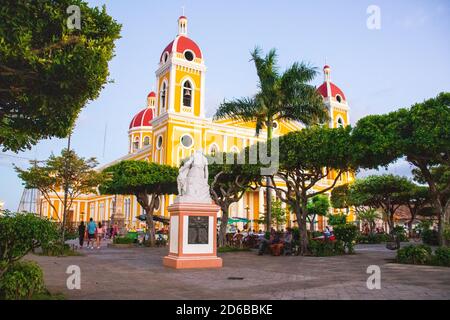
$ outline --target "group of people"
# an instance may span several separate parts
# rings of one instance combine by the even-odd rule
[[[100,249],[102,239],[108,236],[112,239],[118,234],[118,225],[116,224],[112,225],[107,231],[105,224],[104,226],[100,221],[96,224],[91,217],[89,222],[85,225],[83,220],[78,227],[79,243],[81,249],[84,245],[84,239],[87,238],[87,248],[93,250],[95,245],[96,249]]]
[[[268,236],[266,234],[260,239],[258,255],[263,255],[268,248],[274,256],[279,256],[283,253],[287,255],[292,253],[292,245],[293,239],[292,228],[287,228],[286,232],[279,232],[272,228]]]

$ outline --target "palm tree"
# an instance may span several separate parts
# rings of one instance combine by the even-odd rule
[[[370,233],[373,233],[375,228],[375,224],[377,220],[381,218],[381,217],[377,211],[376,209],[367,209],[369,210],[359,211],[357,214],[358,218],[365,223],[367,223],[369,225]]]
[[[234,120],[249,122],[256,122],[256,133],[258,137],[261,131],[265,127],[267,143],[272,139],[273,125],[276,120],[296,121],[308,126],[328,120],[328,113],[322,98],[317,92],[314,86],[308,84],[317,74],[316,68],[302,62],[296,62],[281,74],[277,65],[277,55],[275,49],[270,50],[264,58],[261,49],[257,46],[251,54],[259,78],[258,85],[259,91],[252,97],[246,97],[224,102],[220,105],[214,117],[216,119],[228,118]],[[269,177],[266,181],[267,190],[266,195],[266,220],[267,230],[270,230],[271,222],[271,183]]]

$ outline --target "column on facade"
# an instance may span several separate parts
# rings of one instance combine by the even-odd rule
[[[261,187],[259,189],[259,213],[260,215],[264,213],[265,212],[264,203],[265,200],[264,191],[265,188]]]

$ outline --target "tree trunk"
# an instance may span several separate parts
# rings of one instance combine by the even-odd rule
[[[270,231],[271,230],[272,210],[271,204],[272,196],[271,188],[268,186],[271,186],[272,184],[270,177],[265,180],[268,187],[266,189],[266,231]]]
[[[387,220],[389,228],[389,234],[392,234],[394,229],[394,213],[392,213],[388,212],[387,216]]]
[[[311,233],[315,231],[314,223],[315,221],[315,215],[311,218],[310,223],[310,231]]]
[[[147,232],[148,240],[150,244],[151,247],[154,247],[156,242],[155,239],[156,234],[154,221],[153,220],[153,209],[152,211],[150,207],[148,207],[144,210],[146,210],[146,216]]]
[[[268,187],[266,189],[266,231],[270,231],[271,230],[272,210],[271,201],[272,203],[272,188],[269,187],[272,186],[272,182],[270,177],[266,177],[266,183]],[[266,125],[267,125],[267,146],[269,146],[269,141],[272,139],[273,123],[272,119],[269,119]],[[271,148],[268,147],[267,154],[268,152],[268,156],[271,156],[270,152]]]
[[[370,221],[372,222],[369,222],[370,233],[373,234],[375,227],[375,221]]]
[[[308,199],[304,196],[302,200],[300,214],[297,214],[298,224],[299,224],[300,238],[300,254],[305,256],[308,252],[309,239],[308,239],[306,222],[307,220],[307,209],[306,204]]]
[[[222,217],[219,232],[219,247],[222,247],[226,245],[226,234],[229,216],[229,212],[228,211],[229,207],[228,205],[224,205],[221,207],[222,213]]]
[[[432,176],[431,173],[426,164],[421,161],[415,161],[412,159],[413,164],[418,167],[422,174],[428,184],[432,202],[433,206],[438,212],[439,216],[438,215],[439,221],[438,229],[439,237],[439,245],[442,246],[445,244],[444,231],[444,224],[446,215],[444,206],[442,205],[440,197],[440,193]]]
[[[65,227],[67,211],[68,191],[69,185],[68,187],[68,182],[69,181],[65,180],[64,187],[64,193],[63,212],[62,231],[61,235],[62,241],[63,246],[64,246],[65,240]],[[67,151],[70,151],[71,138],[71,134],[70,132],[68,139]],[[65,160],[64,175],[65,179],[67,178],[66,176],[67,160],[67,156]]]
[[[156,234],[155,229],[155,225],[153,219],[153,214],[156,201],[158,197],[157,195],[153,194],[149,195],[146,193],[140,193],[136,195],[139,203],[143,208],[145,210],[146,216],[147,231],[146,234],[147,234],[149,243],[151,247],[155,246],[156,241],[155,236]],[[150,201],[149,197],[151,197]]]
[[[413,221],[415,219],[413,219],[409,221],[408,224],[408,228],[409,238],[412,238],[413,236],[413,227],[412,229]]]

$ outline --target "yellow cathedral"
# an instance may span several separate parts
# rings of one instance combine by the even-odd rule
[[[176,166],[185,158],[200,149],[209,154],[220,152],[237,152],[259,140],[263,141],[265,136],[264,130],[257,138],[254,123],[246,123],[230,120],[213,121],[205,116],[205,75],[207,70],[203,53],[199,46],[188,36],[188,20],[184,15],[178,18],[178,35],[162,51],[156,75],[156,92],[150,92],[147,97],[147,107],[136,114],[131,121],[128,133],[128,154],[99,168],[99,170],[123,160],[141,160]],[[138,217],[144,213],[134,196],[107,196],[90,194],[81,196],[74,200],[69,212],[68,221],[72,223],[87,221],[92,218],[97,222],[109,223],[114,212],[120,212],[124,215],[126,228],[139,228],[141,223]],[[324,82],[317,89],[322,96],[330,114],[330,128],[349,125],[349,108],[345,95],[330,79],[331,69],[327,64],[324,68]],[[240,201],[230,207],[230,217],[244,218],[252,221],[259,218],[265,209],[265,187],[255,191],[248,191]],[[62,205],[56,196],[52,200],[57,212],[42,198],[40,215],[56,220],[61,220]],[[301,130],[303,126],[299,122],[275,122],[273,136],[276,137],[292,131]],[[174,195],[160,197],[155,215],[168,218],[168,206],[174,201]],[[294,226],[296,218],[293,214],[288,214],[286,226]],[[342,176],[340,183],[345,183],[354,178],[351,173]],[[323,188],[330,185],[332,181],[325,179],[316,187]],[[326,223],[325,218],[319,217],[317,228],[322,229]],[[257,230],[261,227],[254,222],[249,226]],[[349,220],[355,219],[351,213]]]

